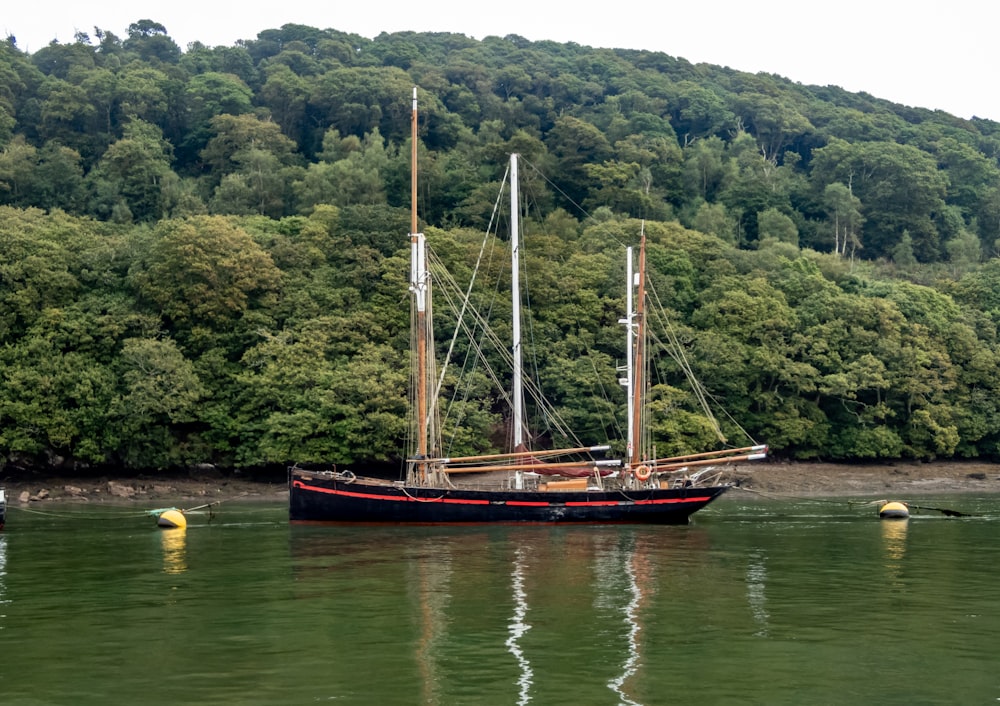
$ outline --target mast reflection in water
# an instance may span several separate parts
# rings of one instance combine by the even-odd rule
[[[531,627],[527,622],[528,605],[527,598],[524,588],[525,551],[522,547],[518,547],[515,552],[511,575],[513,603],[513,613],[508,629],[510,634],[505,644],[513,656],[520,670],[520,674],[517,681],[518,687],[518,696],[517,703],[522,706],[530,702],[530,689],[532,682],[532,672],[531,665],[520,646],[519,641]]]
[[[628,695],[630,683],[643,664],[641,657],[641,615],[643,607],[655,586],[655,580],[648,558],[642,551],[642,539],[635,539],[636,545],[629,548],[618,547],[609,555],[610,561],[599,563],[597,569],[604,569],[604,574],[599,579],[600,585],[610,585],[614,587],[613,593],[605,599],[609,604],[628,602],[620,607],[627,638],[627,649],[623,654],[622,673],[608,682],[609,688],[618,695],[620,703],[634,706],[638,703]],[[625,582],[624,591],[618,589],[617,583]]]
[[[0,534],[0,620],[6,619],[6,607],[9,602],[6,596],[7,550],[7,536]],[[0,630],[4,629],[3,623],[0,623]]]

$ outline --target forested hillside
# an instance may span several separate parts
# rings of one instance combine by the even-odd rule
[[[622,244],[634,244],[645,219],[654,281],[695,372],[721,406],[754,437],[788,458],[996,457],[1000,440],[998,318],[1000,314],[1000,124],[901,106],[869,96],[684,61],[664,54],[494,37],[479,41],[453,34],[388,33],[373,39],[290,24],[229,47],[177,46],[162,25],[141,19],[121,38],[102,30],[27,55],[11,37],[0,47],[0,452],[16,464],[119,466],[145,470],[205,462],[243,468],[298,461],[397,461],[405,437],[410,93],[420,89],[420,212],[434,248],[455,271],[468,271],[476,255],[473,236],[490,218],[509,152],[524,154],[535,174],[525,248],[544,259],[528,266],[535,288],[532,328],[555,348],[536,361],[538,377],[589,443],[616,437],[622,301]],[[660,448],[699,450],[716,443],[697,419],[695,399],[675,365],[665,360],[654,388]],[[503,427],[497,399],[465,408],[455,450],[480,449]]]

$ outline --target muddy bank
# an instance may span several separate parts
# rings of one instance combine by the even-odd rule
[[[742,487],[765,494],[788,495],[803,497],[853,497],[862,496],[904,498],[916,495],[951,493],[1000,493],[1000,464],[981,462],[900,462],[881,464],[846,464],[787,462],[771,462],[740,464],[728,474],[728,478]]]
[[[67,477],[0,482],[0,487],[5,487],[8,503],[44,503],[49,501],[107,504],[134,504],[144,506],[167,506],[188,507],[220,501],[230,502],[279,501],[287,498],[287,486],[283,479],[256,480],[212,475],[211,476],[138,478],[124,477],[77,478]]]

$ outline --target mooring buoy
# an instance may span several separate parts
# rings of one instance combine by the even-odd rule
[[[181,529],[186,528],[187,523],[186,518],[182,512],[176,509],[168,509],[159,514],[157,522],[158,526],[165,528],[177,528]]]
[[[879,517],[882,519],[904,519],[909,517],[909,509],[907,505],[901,502],[895,501],[889,501],[882,505],[879,510]]]

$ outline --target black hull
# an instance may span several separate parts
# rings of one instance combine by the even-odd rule
[[[289,476],[289,513],[291,521],[357,523],[365,522],[434,524],[445,523],[599,523],[686,524],[690,516],[723,494],[729,486],[631,490],[585,491],[488,490],[416,487],[359,477],[350,482],[329,475],[293,469]]]

